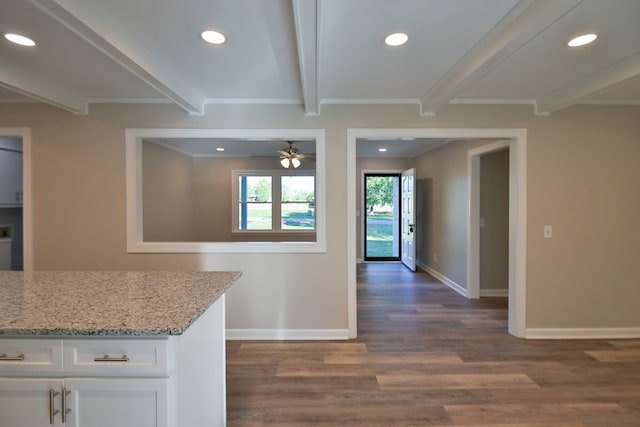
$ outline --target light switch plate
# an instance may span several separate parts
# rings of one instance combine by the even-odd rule
[[[544,238],[552,238],[553,234],[552,226],[551,225],[547,225],[543,227],[543,232]]]

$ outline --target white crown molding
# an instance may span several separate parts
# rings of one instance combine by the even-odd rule
[[[420,105],[420,100],[413,98],[395,98],[391,99],[381,98],[325,98],[321,100],[321,105],[383,105],[388,104],[407,105]]]

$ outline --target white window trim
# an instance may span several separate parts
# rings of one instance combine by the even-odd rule
[[[125,130],[127,225],[127,253],[326,253],[326,179],[325,129],[170,129],[148,128],[133,128]],[[316,210],[316,239],[312,242],[144,242],[142,234],[142,178],[141,171],[142,155],[142,138],[179,138],[239,138],[280,139],[289,140],[314,138],[316,147]]]
[[[314,214],[314,226],[313,230],[281,229],[281,178],[284,176],[314,176],[314,203],[317,196],[316,172],[309,170],[299,170],[283,169],[281,170],[232,170],[232,233],[245,235],[256,234],[264,235],[285,234],[307,235],[316,234],[317,222]],[[272,212],[272,228],[269,230],[248,230],[240,229],[237,220],[239,215],[238,208],[239,201],[238,196],[239,193],[238,182],[238,176],[270,176],[272,179],[272,192],[271,196]]]

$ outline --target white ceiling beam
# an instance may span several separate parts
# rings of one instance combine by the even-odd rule
[[[20,68],[4,62],[0,58],[0,86],[17,93],[39,101],[71,112],[77,114],[88,114],[88,103],[86,99],[59,86],[53,84],[41,78],[31,74]]]
[[[293,6],[300,73],[305,112],[306,115],[319,115],[318,82],[318,29],[319,27],[318,0],[293,0]]]
[[[640,74],[640,52],[619,62],[561,88],[543,97],[536,100],[536,114],[544,115],[554,112],[578,103],[602,91],[623,83],[639,76]]]
[[[480,78],[492,70],[565,14],[579,4],[583,0],[522,0],[504,17],[465,55],[446,74],[440,81],[426,92],[421,98],[421,115],[432,115],[452,101],[473,82]]]
[[[100,9],[90,0],[29,0],[38,8],[65,26],[94,47],[122,66],[129,72],[143,81],[181,108],[191,114],[202,115],[204,111],[204,98],[197,94],[180,79],[172,74],[170,64],[162,63],[157,60],[138,42],[131,35]]]

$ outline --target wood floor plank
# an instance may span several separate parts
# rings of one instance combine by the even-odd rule
[[[457,354],[453,353],[406,352],[368,353],[353,353],[342,352],[338,353],[326,353],[323,361],[328,364],[391,364],[395,365],[412,364],[461,364],[463,362]]]
[[[330,342],[316,341],[314,342],[272,342],[246,343],[240,344],[238,352],[244,352],[248,351],[255,352],[303,352],[307,353],[326,352],[330,351],[335,352],[343,351],[350,352],[367,352],[366,344],[358,342]]]
[[[511,389],[528,388],[539,388],[539,386],[525,374],[456,374],[432,375],[378,375],[377,377],[381,390],[432,389],[486,389],[507,388]]]
[[[601,362],[609,363],[622,362],[640,362],[640,348],[632,348],[630,349],[617,350],[609,351],[586,351],[586,353],[597,360]]]
[[[276,376],[281,377],[332,377],[355,376],[374,376],[375,372],[373,368],[368,365],[345,365],[335,364],[313,363],[302,364],[297,363],[281,362],[278,367]]]
[[[615,340],[613,341],[609,341],[609,342],[613,347],[625,349],[640,349],[640,340]]]
[[[536,423],[571,422],[609,422],[612,427],[627,422],[640,422],[634,415],[626,412],[620,405],[612,403],[561,403],[557,404],[504,404],[482,405],[458,405],[444,406],[455,425],[467,426],[476,424],[480,418],[486,423],[494,423],[498,425],[511,422],[516,423],[525,420]]]

